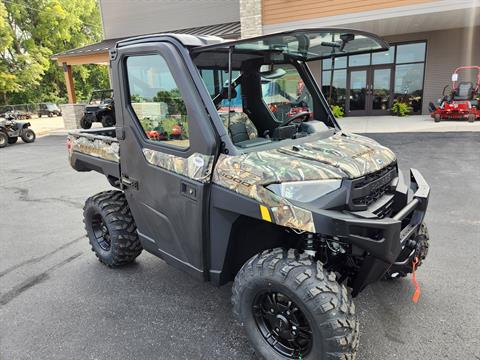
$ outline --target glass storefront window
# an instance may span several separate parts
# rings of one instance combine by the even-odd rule
[[[376,53],[372,53],[372,65],[387,64],[393,63],[394,62],[395,52],[395,46],[391,46],[389,50],[381,52]]]
[[[341,57],[339,57],[335,59],[335,69],[347,68],[347,57],[345,56]],[[324,59],[322,63],[322,66],[323,70],[329,70],[331,69],[332,59]]]
[[[346,68],[341,70],[334,70],[332,89],[330,94],[330,87],[331,71],[323,71],[322,76],[322,92],[328,101],[331,95],[330,104],[333,105],[337,105],[345,107],[346,93],[346,84],[347,72]]]
[[[406,44],[397,45],[397,55],[396,62],[397,64],[406,63],[417,62],[421,62],[425,61],[426,45],[425,41],[420,43],[416,43]]]
[[[418,63],[414,64],[397,65],[395,72],[395,86],[394,88],[395,98],[405,102],[409,103],[415,113],[421,112],[423,92],[424,63]]]
[[[349,57],[349,65],[350,67],[357,66],[361,66],[370,65],[370,54],[361,54],[359,55],[354,55]]]

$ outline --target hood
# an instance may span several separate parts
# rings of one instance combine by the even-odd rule
[[[296,206],[286,199],[268,190],[266,186],[273,183],[330,179],[357,178],[381,169],[395,161],[395,156],[391,150],[366,137],[339,132],[326,139],[313,141],[293,146],[287,146],[265,151],[261,151],[244,154],[238,156],[220,155],[214,170],[212,181],[218,185],[229,189],[257,201],[261,204],[268,206],[273,215],[273,221],[279,225],[315,233],[315,228],[311,211]]]
[[[395,161],[396,157],[392,151],[371,139],[358,135],[343,133],[339,132],[326,139],[318,140],[297,145],[250,153],[234,156],[222,155],[216,165],[214,176],[214,182],[222,181],[223,175],[233,176],[251,184],[258,184],[265,185],[282,182],[347,178],[351,179],[360,177],[379,170]]]

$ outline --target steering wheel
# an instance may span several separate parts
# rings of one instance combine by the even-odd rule
[[[294,121],[301,118],[303,119],[300,122],[300,124],[310,118],[310,112],[304,111],[296,114],[286,121],[279,126],[279,127],[283,127],[288,125]]]

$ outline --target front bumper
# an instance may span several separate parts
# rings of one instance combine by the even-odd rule
[[[341,241],[349,243],[363,250],[367,254],[359,271],[353,282],[353,295],[358,294],[365,286],[380,279],[391,266],[399,267],[406,266],[411,266],[411,262],[415,253],[415,238],[423,221],[429,200],[430,187],[417,169],[410,169],[410,175],[411,181],[409,190],[400,173],[391,186],[395,188],[393,195],[394,210],[390,217],[380,218],[370,209],[362,211],[317,210],[313,212],[313,218],[317,231],[322,234],[338,237]]]

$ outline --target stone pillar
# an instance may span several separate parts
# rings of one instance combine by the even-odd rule
[[[241,37],[243,38],[262,35],[263,34],[262,25],[262,0],[240,0],[240,11],[241,33]]]
[[[69,130],[76,129],[80,128],[80,120],[84,114],[85,104],[63,104],[65,105],[60,105],[62,113],[65,129]]]

